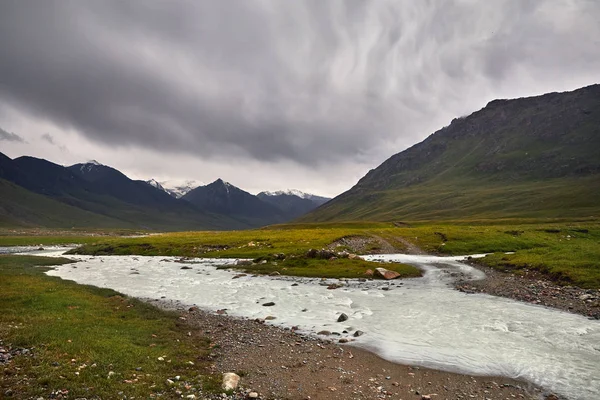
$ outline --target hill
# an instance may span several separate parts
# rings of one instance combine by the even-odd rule
[[[299,220],[307,222],[353,220],[416,220],[519,217],[579,217],[598,216],[600,210],[600,85],[594,85],[571,92],[555,93],[522,99],[492,101],[483,109],[465,117],[454,119],[450,125],[439,130],[420,143],[391,157],[378,167],[372,170],[352,188]]]

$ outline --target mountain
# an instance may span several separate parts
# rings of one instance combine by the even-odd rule
[[[288,219],[278,207],[263,201],[259,198],[232,185],[220,179],[218,179],[211,184],[195,188],[182,197],[182,199],[189,202],[200,209],[209,211],[216,214],[229,216],[254,227],[283,222]]]
[[[111,196],[126,203],[146,207],[152,207],[159,211],[172,210],[178,210],[187,206],[186,204],[178,201],[165,192],[149,185],[143,181],[132,180],[119,171],[111,167],[103,165],[94,161],[86,163],[73,165],[66,168],[71,172],[87,182],[96,192]]]
[[[299,217],[313,210],[331,199],[306,193],[296,190],[286,190],[288,191],[267,192],[269,191],[261,192],[256,196],[263,201],[273,205],[280,209],[289,221],[290,220]]]
[[[157,229],[163,230],[198,229],[236,229],[249,227],[248,225],[223,215],[217,215],[198,209],[186,202],[178,200],[163,192],[150,186],[144,182],[132,180],[113,168],[94,162],[64,167],[42,159],[25,156],[13,160],[0,153],[0,177],[3,191],[0,200],[0,223],[7,225],[49,226],[54,227],[99,227]]]
[[[439,130],[420,143],[391,157],[378,167],[372,170],[349,190],[301,219],[306,221],[371,220],[422,220],[445,219],[521,217],[578,217],[597,216],[600,211],[600,85],[593,85],[572,92],[554,93],[534,97],[509,100],[493,100],[484,108],[468,116],[454,119],[450,125]]]
[[[318,206],[319,206],[332,199],[330,198],[324,197],[303,192],[298,190],[293,189],[289,189],[284,191],[274,191],[276,192],[265,191],[258,194],[259,197],[263,197],[267,196],[274,197],[285,195],[298,197],[302,199],[306,199],[310,200]]]
[[[178,199],[182,197],[190,191],[197,187],[202,185],[202,183],[197,181],[191,180],[179,180],[157,181],[153,179],[145,181],[150,185],[160,190],[164,191],[174,197]]]

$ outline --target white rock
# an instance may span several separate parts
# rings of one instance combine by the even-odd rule
[[[222,388],[225,390],[235,390],[237,387],[239,383],[240,378],[237,374],[230,372],[223,374],[223,379]]]
[[[248,398],[258,398],[259,396],[257,392],[251,392],[248,394]]]

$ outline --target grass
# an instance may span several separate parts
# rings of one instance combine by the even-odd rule
[[[101,398],[148,398],[160,395],[164,398],[176,398],[192,393],[199,388],[215,387],[215,379],[204,373],[209,353],[209,342],[193,330],[189,336],[186,327],[175,315],[110,290],[81,285],[42,274],[52,265],[71,262],[67,259],[26,256],[12,256],[2,255],[0,259],[0,337],[6,347],[30,349],[30,354],[16,356],[3,367],[3,376],[0,380],[0,394],[12,389],[14,398],[49,398],[54,391],[68,392],[68,398],[88,397]],[[181,376],[171,385],[166,381]]]
[[[156,255],[167,256],[257,258],[282,253],[288,256],[302,256],[309,248],[321,249],[345,237],[354,236],[369,238],[367,249],[375,250],[382,239],[400,251],[405,251],[407,242],[430,253],[450,255],[463,255],[479,253],[493,253],[479,261],[495,268],[516,271],[526,268],[540,271],[559,283],[576,285],[586,288],[600,288],[600,223],[596,219],[583,218],[579,219],[523,219],[433,222],[395,223],[370,223],[361,222],[317,224],[313,223],[273,226],[265,229],[242,231],[173,233],[137,238],[124,238],[101,240],[97,243],[85,245],[74,252],[84,254]],[[279,273],[309,275],[328,273],[326,268],[331,268],[331,276],[348,267],[351,274],[357,271],[349,266],[342,266],[323,260],[302,265],[277,266]],[[516,252],[511,256],[505,252]],[[338,250],[348,249],[342,246]]]
[[[358,259],[354,259],[340,258],[332,260],[322,260],[313,258],[301,257],[294,257],[279,261],[269,261],[263,264],[259,263],[244,267],[235,267],[247,273],[262,274],[271,274],[276,272],[282,275],[321,278],[362,278],[369,269],[373,271],[378,267],[382,267],[399,273],[401,278],[418,277],[422,275],[419,269],[410,265],[399,263],[389,263],[371,262]]]
[[[110,238],[117,238],[127,236],[142,235],[148,232],[138,230],[118,229],[64,229],[60,230],[56,229],[38,228],[0,228],[0,246],[48,246],[55,245],[86,244],[93,243]]]

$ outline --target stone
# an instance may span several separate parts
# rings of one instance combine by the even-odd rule
[[[317,335],[322,335],[327,336],[331,335],[331,332],[326,330],[322,330],[317,333]]]
[[[394,271],[391,271],[380,267],[375,269],[375,271],[374,275],[382,278],[388,280],[399,278],[400,274]]]
[[[346,338],[342,338],[337,342],[344,344],[342,343],[346,343],[350,342],[350,339]]]
[[[240,379],[240,377],[236,374],[232,372],[228,372],[223,374],[222,388],[225,390],[235,390],[238,386]]]
[[[349,316],[344,313],[341,313],[338,318],[337,321],[338,322],[343,322],[347,320],[348,320]]]
[[[179,269],[184,270],[190,270],[193,268],[188,266],[184,266]]]
[[[236,266],[250,266],[254,263],[250,260],[237,260],[236,262]]]
[[[374,275],[374,271],[370,269],[366,270],[368,271],[365,271],[364,275],[368,276],[372,276]]]
[[[364,333],[364,332],[360,330],[358,330],[352,335],[355,337],[359,337],[365,334]]]
[[[248,394],[248,398],[258,398],[259,396],[257,392],[251,392]]]
[[[190,312],[194,312],[199,310],[198,307],[194,306],[191,307],[187,310]]]
[[[242,274],[237,274],[232,277],[232,279],[236,279],[247,276],[247,274],[241,273]]]
[[[266,307],[274,306],[276,304],[273,302],[265,302],[267,303],[261,304]]]

